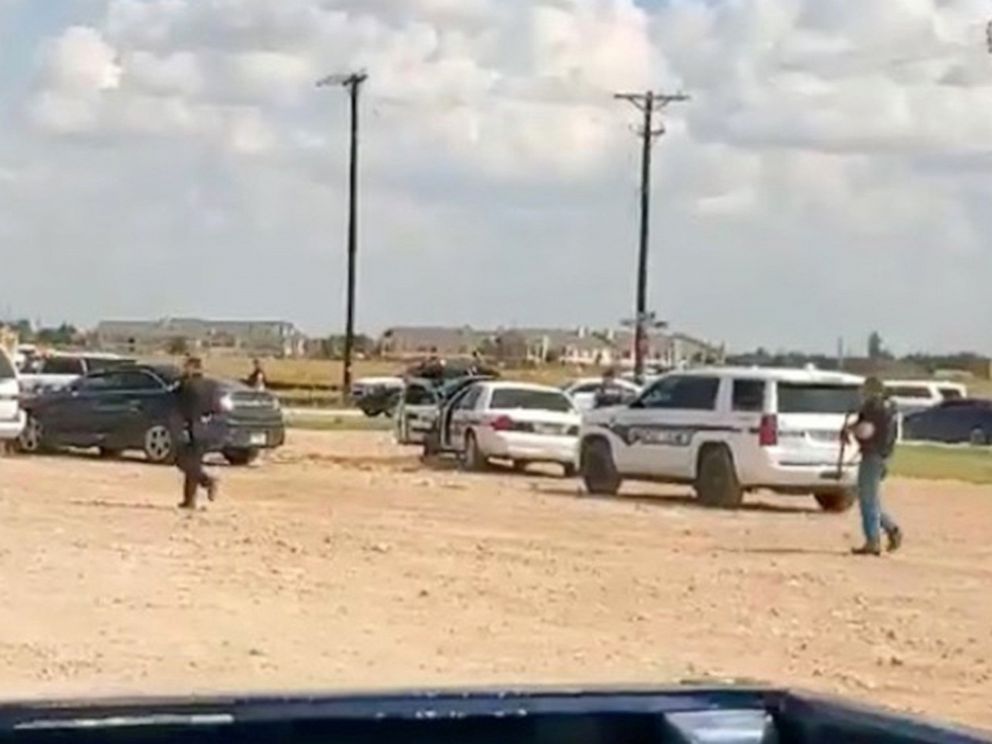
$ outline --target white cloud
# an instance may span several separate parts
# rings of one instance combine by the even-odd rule
[[[365,67],[371,72],[363,104],[363,322],[380,325],[404,319],[462,322],[610,322],[629,312],[637,201],[637,111],[611,98],[616,89],[686,89],[694,99],[666,111],[669,132],[656,146],[653,292],[659,312],[691,330],[740,344],[831,346],[837,334],[862,335],[874,324],[895,343],[912,346],[991,343],[973,308],[984,301],[992,257],[987,241],[992,91],[992,60],[984,51],[985,0],[668,0],[658,4],[608,0],[106,0],[106,12],[39,45],[40,67],[25,106],[32,128],[0,135],[0,151],[27,148],[51,168],[0,210],[6,234],[39,236],[59,256],[69,249],[54,225],[31,230],[34,201],[66,203],[66,228],[104,273],[120,276],[115,304],[126,315],[200,311],[208,281],[168,295],[131,288],[126,276],[179,277],[168,251],[197,257],[219,274],[234,262],[246,288],[211,297],[220,314],[257,314],[269,279],[294,287],[288,266],[305,266],[302,286],[267,299],[266,314],[280,314],[323,328],[339,307],[337,296],[347,145],[347,102],[343,91],[312,87],[322,74]],[[113,311],[68,285],[59,291],[70,311],[93,318]],[[111,208],[120,216],[117,225],[95,224],[91,216]],[[106,175],[100,187],[81,176],[94,170]],[[467,289],[451,289],[452,265]],[[422,291],[405,289],[414,276]]]

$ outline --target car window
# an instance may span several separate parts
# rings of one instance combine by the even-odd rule
[[[919,385],[895,385],[886,387],[887,392],[894,397],[906,398],[927,399],[931,398],[931,391],[927,386]]]
[[[942,387],[938,389],[941,396],[944,400],[955,400],[963,398],[963,395],[960,389],[947,387]]]
[[[133,364],[132,360],[126,359],[95,357],[85,357],[86,369],[90,372],[96,372],[119,368],[123,366]]]
[[[596,392],[601,386],[601,382],[594,382],[592,383],[586,383],[577,387],[572,390],[572,394],[580,394]]]
[[[50,357],[45,359],[41,366],[41,373],[51,375],[81,375],[85,373],[83,360],[75,357]]]
[[[120,371],[107,373],[102,377],[105,381],[106,387],[118,390],[136,391],[147,390],[157,390],[162,388],[162,383],[150,375],[140,370],[134,370],[132,371]]]
[[[714,410],[720,380],[710,377],[692,376],[682,377],[676,376],[663,378],[650,387],[639,399],[639,407],[657,409]]]
[[[404,397],[404,403],[407,405],[434,405],[436,401],[434,393],[424,385],[420,384],[411,384],[407,386]]]
[[[778,382],[778,412],[783,414],[794,413],[845,413],[856,411],[860,405],[860,391],[858,385],[827,383],[800,383]]]
[[[763,412],[764,406],[766,383],[760,380],[734,380],[732,394],[732,407],[734,411],[745,412]]]
[[[454,403],[454,410],[469,410],[474,409],[479,398],[482,392],[482,387],[475,385],[470,388]]]
[[[542,410],[566,413],[573,410],[572,404],[568,397],[558,391],[544,390],[537,390],[526,388],[501,388],[494,390],[489,405],[489,409],[498,410],[517,409]]]
[[[6,380],[15,377],[16,375],[14,367],[6,353],[0,350],[0,379]]]
[[[93,392],[107,390],[111,388],[114,380],[110,374],[99,373],[79,379],[74,385],[74,389],[87,392]]]

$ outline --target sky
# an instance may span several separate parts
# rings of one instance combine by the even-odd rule
[[[638,112],[612,96],[618,90],[686,91],[692,99],[664,111],[666,134],[656,143],[651,208],[650,306],[674,328],[739,348],[833,350],[840,336],[856,352],[875,329],[895,351],[972,349],[992,354],[992,58],[984,46],[989,0],[232,0],[0,0],[0,314],[78,323],[182,315],[289,319],[311,333],[335,332],[343,326],[347,195],[348,109],[344,90],[313,86],[326,73],[367,68],[370,77],[362,101],[358,327],[372,332],[399,324],[612,326],[633,312],[639,200]]]

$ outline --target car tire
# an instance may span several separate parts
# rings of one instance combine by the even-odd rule
[[[992,443],[992,439],[981,427],[977,427],[970,432],[969,443],[974,446],[984,446]]]
[[[814,494],[814,497],[823,512],[840,514],[848,511],[853,507],[857,500],[857,495],[855,489],[843,489],[843,490],[824,492]]]
[[[154,424],[147,429],[143,438],[143,450],[148,461],[157,464],[168,464],[174,462],[176,455],[174,438],[169,426],[162,424]]]
[[[470,431],[466,434],[463,458],[463,465],[466,470],[475,472],[484,470],[487,464],[487,460],[479,448],[476,436]]]
[[[728,449],[722,446],[712,446],[703,450],[699,458],[695,488],[699,502],[706,506],[725,509],[735,509],[740,507],[743,501],[743,490],[739,482],[732,457]]]
[[[44,440],[44,428],[41,422],[34,417],[29,415],[26,421],[23,429],[16,441],[18,451],[27,454],[37,454],[45,451],[46,448]]]
[[[591,494],[612,496],[617,494],[622,484],[622,478],[618,472],[608,443],[599,439],[583,442],[580,460],[581,473],[587,492]]]
[[[567,479],[571,479],[577,477],[577,467],[572,463],[563,463],[563,477]]]
[[[260,450],[251,448],[246,449],[238,448],[227,448],[222,451],[222,455],[230,465],[241,467],[250,465],[258,459],[260,455]]]

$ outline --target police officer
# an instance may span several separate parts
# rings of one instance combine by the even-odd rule
[[[607,368],[603,373],[602,379],[599,387],[595,393],[593,407],[596,409],[616,406],[624,404],[624,392],[616,383],[616,374],[615,370],[611,368]]]
[[[182,379],[176,391],[178,409],[182,424],[177,455],[177,465],[184,475],[183,501],[179,504],[180,508],[194,510],[197,505],[197,493],[199,488],[205,488],[210,502],[217,498],[218,480],[206,473],[203,467],[203,458],[209,448],[208,422],[211,415],[215,413],[218,404],[215,386],[203,376],[201,359],[190,356],[185,362]]]
[[[863,546],[853,549],[853,553],[860,555],[881,555],[881,534],[883,530],[887,538],[887,547],[890,552],[898,549],[902,545],[903,534],[899,526],[882,508],[880,495],[881,483],[886,474],[888,458],[892,455],[896,438],[895,411],[886,399],[884,384],[877,377],[870,377],[865,380],[862,391],[863,402],[855,422],[841,432],[843,437],[853,436],[858,442],[861,454],[857,478],[857,488],[865,542]]]
[[[262,391],[266,390],[267,378],[259,358],[254,358],[252,364],[252,370],[246,380],[247,385],[257,391]]]

